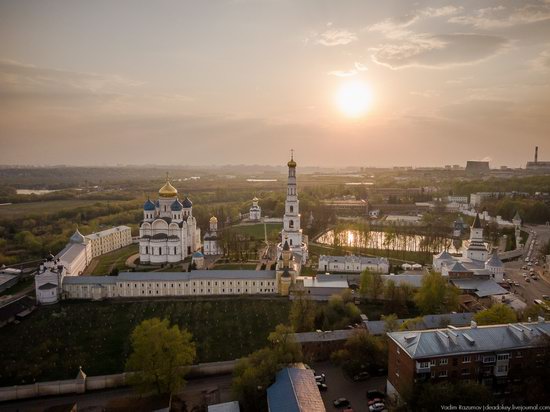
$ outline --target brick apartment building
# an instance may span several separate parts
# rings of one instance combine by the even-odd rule
[[[388,394],[399,395],[417,383],[468,380],[478,382],[490,387],[493,393],[498,396],[509,394],[533,365],[545,367],[542,347],[550,336],[550,323],[539,318],[538,322],[501,325],[477,326],[473,321],[470,327],[449,327],[444,329],[396,332],[388,333],[388,373],[387,388]]]

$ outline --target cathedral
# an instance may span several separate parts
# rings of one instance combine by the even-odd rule
[[[187,197],[180,202],[177,190],[167,178],[166,182],[159,191],[159,198],[155,203],[149,199],[145,202],[143,209],[143,220],[140,226],[139,245],[140,259],[141,263],[162,264],[179,262],[201,249],[200,230],[192,213],[192,201]]]

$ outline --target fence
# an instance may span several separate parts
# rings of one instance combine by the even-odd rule
[[[125,373],[97,376],[87,376],[83,373],[79,373],[76,379],[63,380],[46,382],[39,382],[34,384],[22,385],[18,385],[0,388],[0,402],[4,401],[33,398],[45,396],[72,394],[81,394],[85,392],[126,386],[131,373]],[[237,360],[226,361],[199,364],[191,366],[186,378],[195,378],[232,373]]]

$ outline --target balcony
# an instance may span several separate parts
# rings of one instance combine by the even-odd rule
[[[430,373],[430,363],[428,362],[417,362],[416,365],[416,372],[417,374]]]

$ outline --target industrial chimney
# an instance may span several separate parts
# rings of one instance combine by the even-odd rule
[[[538,145],[537,147],[536,145],[535,150],[534,162],[537,163],[538,159]]]

